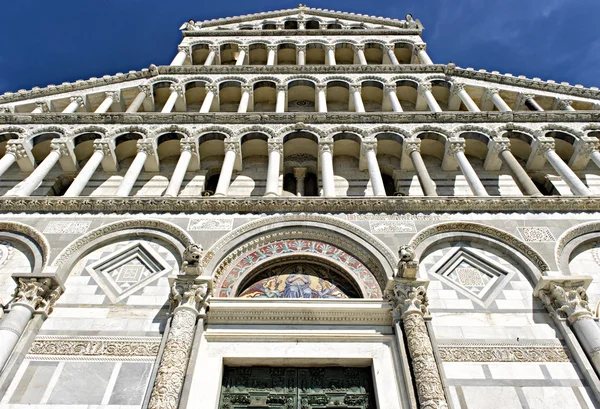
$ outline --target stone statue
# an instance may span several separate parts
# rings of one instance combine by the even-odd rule
[[[399,257],[401,262],[408,262],[413,260],[415,255],[413,250],[410,246],[406,245],[402,245],[399,250]]]
[[[182,255],[183,261],[182,268],[182,272],[187,275],[201,275],[202,271],[202,268],[200,264],[200,259],[202,258],[203,248],[198,244],[194,243],[187,246]]]
[[[397,277],[408,278],[415,278],[417,274],[418,262],[415,258],[415,254],[414,250],[411,246],[407,245],[402,245],[399,249],[399,259]]]

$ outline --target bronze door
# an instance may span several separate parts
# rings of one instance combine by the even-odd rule
[[[376,409],[371,371],[371,368],[337,367],[300,368],[284,367],[225,367],[224,370],[219,409],[345,409]]]

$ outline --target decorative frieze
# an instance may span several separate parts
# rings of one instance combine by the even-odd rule
[[[375,234],[398,233],[416,233],[416,228],[414,222],[409,220],[379,220],[373,221],[373,220],[369,222],[370,231]]]
[[[50,221],[46,226],[43,231],[44,234],[81,234],[87,232],[92,221]]]
[[[447,362],[551,362],[571,362],[566,348],[561,345],[530,344],[525,341],[524,345],[490,344],[445,345],[439,345],[438,350],[442,361]]]
[[[554,242],[555,238],[547,227],[519,227],[518,230],[519,233],[525,242]]]
[[[229,231],[232,229],[234,218],[191,218],[189,221],[187,230],[192,231]]]

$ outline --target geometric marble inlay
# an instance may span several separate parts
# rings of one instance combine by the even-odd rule
[[[487,308],[494,300],[496,296],[505,286],[511,278],[513,274],[505,270],[496,262],[492,260],[488,260],[468,247],[460,247],[449,253],[432,268],[431,272],[439,276],[440,279],[452,287],[457,291],[468,297],[473,301]]]
[[[551,242],[555,241],[555,239],[548,227],[519,227],[517,229],[524,241],[529,242]]]
[[[164,259],[149,246],[142,242],[135,242],[120,250],[86,267],[88,271],[112,302],[119,302],[146,285],[164,275],[169,273],[172,269]]]

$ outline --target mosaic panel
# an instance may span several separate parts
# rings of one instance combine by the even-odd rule
[[[210,231],[228,231],[232,229],[233,225],[233,218],[192,218],[189,222],[187,230],[192,231],[199,231],[203,230]]]
[[[50,221],[42,233],[49,234],[81,234],[87,232],[92,221]]]
[[[518,230],[520,234],[524,241],[529,242],[554,242],[555,238],[547,227],[519,227]]]
[[[360,286],[364,288],[367,298],[381,298],[382,294],[375,278],[364,264],[346,252],[330,244],[319,241],[292,239],[268,243],[249,253],[241,256],[232,263],[232,267],[223,276],[215,292],[218,297],[233,297],[232,291],[234,286],[244,274],[252,270],[256,264],[273,258],[288,254],[324,257],[334,262],[352,275]]]
[[[391,233],[416,233],[416,229],[415,225],[413,221],[405,220],[390,220],[384,221],[374,220],[376,221],[371,220],[369,224],[371,232],[376,234]]]

